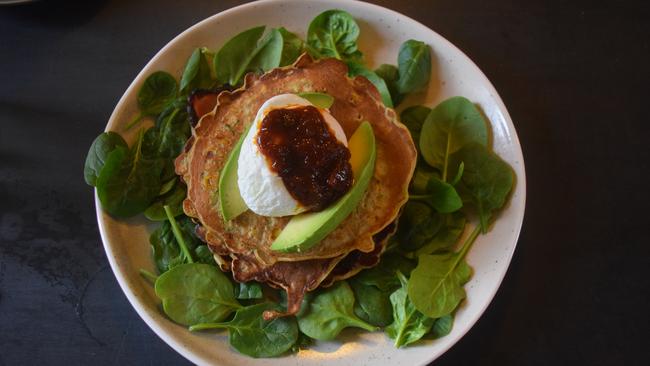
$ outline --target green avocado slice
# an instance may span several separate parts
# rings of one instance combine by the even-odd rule
[[[334,98],[328,94],[316,92],[304,92],[302,93],[298,93],[297,95],[305,99],[311,103],[315,106],[322,109],[327,109],[331,107],[334,101]]]
[[[283,252],[298,252],[306,250],[317,244],[338,226],[356,207],[362,199],[374,173],[376,154],[375,138],[371,125],[367,122],[363,122],[352,135],[348,143],[351,154],[350,164],[351,162],[355,182],[350,190],[336,202],[323,211],[300,214],[293,217],[272,244],[270,249]]]
[[[221,172],[219,179],[219,201],[222,215],[225,221],[232,220],[249,209],[243,199],[239,190],[237,173],[239,156],[242,144],[250,128],[250,125],[242,134],[239,140],[231,152]]]

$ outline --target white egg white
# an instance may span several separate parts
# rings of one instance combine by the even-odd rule
[[[293,215],[303,212],[307,209],[293,198],[286,188],[281,177],[271,170],[265,157],[259,150],[256,140],[264,118],[271,110],[299,106],[312,106],[310,102],[305,99],[293,94],[283,94],[272,97],[260,107],[251,127],[242,144],[238,162],[238,184],[241,196],[249,209],[259,215],[277,217]],[[329,128],[340,142],[347,146],[347,139],[343,130],[334,117],[326,110],[318,108]]]

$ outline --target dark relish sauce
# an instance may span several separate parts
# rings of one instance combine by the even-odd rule
[[[329,128],[319,110],[313,106],[301,106],[273,110],[267,113],[261,124],[256,141],[260,150],[264,154],[271,169],[281,177],[285,186],[294,199],[312,211],[321,211],[341,197],[349,190],[353,182],[353,173],[349,162],[350,152],[348,148],[337,140],[334,134]]]

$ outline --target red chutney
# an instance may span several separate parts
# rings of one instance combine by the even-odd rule
[[[321,211],[341,197],[351,188],[353,181],[353,173],[349,162],[350,152],[348,148],[336,139],[319,110],[313,106],[298,106],[271,110],[263,119],[256,140],[259,150],[264,154],[271,169],[279,175],[288,191],[299,203],[313,211]]]

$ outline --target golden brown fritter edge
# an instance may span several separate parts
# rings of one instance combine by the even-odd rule
[[[314,259],[304,261],[284,262],[278,262],[269,266],[264,266],[253,256],[244,256],[230,253],[227,248],[208,244],[217,262],[223,271],[232,271],[234,279],[239,282],[247,282],[252,280],[262,283],[266,283],[275,288],[282,288],[287,294],[287,312],[269,311],[264,313],[265,319],[294,314],[298,312],[305,294],[319,287],[328,287],[336,282],[353,276],[363,269],[377,265],[389,239],[394,233],[396,229],[394,222],[373,237],[375,248],[370,252],[353,251],[346,255],[334,258]],[[200,225],[196,230],[200,238],[204,236],[204,231]]]

